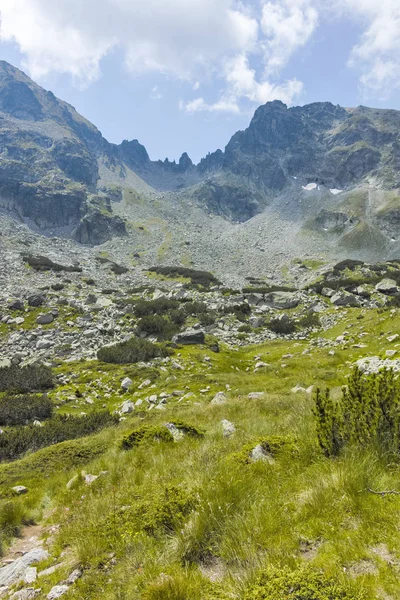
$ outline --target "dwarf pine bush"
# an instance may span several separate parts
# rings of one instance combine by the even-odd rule
[[[364,593],[359,591],[349,589],[345,587],[335,579],[327,577],[322,573],[307,566],[295,570],[291,570],[287,567],[280,569],[270,569],[259,577],[257,584],[248,591],[245,596],[245,600],[361,600],[365,599]]]
[[[346,444],[354,444],[364,446],[368,444],[376,444],[385,451],[391,450],[397,452],[399,448],[400,406],[400,380],[396,378],[392,370],[387,370],[380,373],[366,376],[356,367],[351,375],[347,386],[342,389],[342,395],[340,400],[336,402],[332,399],[328,389],[323,393],[320,389],[316,389],[314,414],[316,418],[316,427],[319,444],[326,456],[337,456]]]

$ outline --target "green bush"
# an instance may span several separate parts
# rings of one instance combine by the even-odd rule
[[[258,582],[244,595],[244,600],[364,600],[366,597],[364,593],[351,588],[342,584],[335,578],[331,578],[318,571],[314,570],[307,566],[294,570],[288,568],[276,569],[270,569],[259,577]]]
[[[33,452],[38,450],[67,440],[71,440],[89,435],[118,422],[118,417],[106,411],[94,412],[86,416],[74,417],[66,415],[61,416],[57,416],[47,422],[41,427],[30,425],[24,427],[20,426],[14,427],[4,431],[0,438],[0,460],[14,460],[20,458],[28,451]]]
[[[159,315],[168,313],[169,311],[178,309],[180,305],[178,301],[169,299],[164,297],[162,297],[155,300],[148,301],[141,299],[134,302],[133,307],[134,314],[139,318],[151,315]]]
[[[174,442],[174,438],[168,429],[164,426],[153,426],[145,425],[133,431],[122,439],[121,447],[125,450],[129,450],[141,444],[148,442],[161,441],[171,443],[169,442]]]
[[[319,317],[317,313],[308,312],[307,314],[302,317],[299,321],[299,326],[302,328],[316,328],[321,327],[321,322]]]
[[[159,341],[169,340],[178,332],[180,328],[177,324],[172,322],[167,318],[157,315],[149,315],[140,319],[137,325],[138,331],[147,335],[156,336]]]
[[[337,402],[333,401],[328,390],[323,393],[320,389],[316,389],[314,414],[316,418],[316,427],[319,444],[326,456],[337,456],[345,445],[352,444],[363,446],[370,444],[376,445],[384,451],[393,451],[397,453],[400,448],[399,430],[400,426],[400,380],[395,378],[394,371],[388,370],[365,377],[359,369],[355,368],[350,377],[347,386],[343,388],[341,399]]]
[[[195,270],[193,269],[182,267],[174,267],[167,266],[163,267],[153,267],[148,270],[166,277],[174,278],[181,277],[189,279],[193,285],[205,287],[209,287],[212,285],[220,285],[219,280],[215,276],[208,272]]]
[[[275,333],[283,335],[291,334],[295,332],[297,328],[295,323],[293,319],[292,319],[286,315],[279,316],[281,317],[272,318],[268,324],[268,328]]]
[[[251,309],[250,305],[246,303],[224,307],[224,314],[234,314],[239,321],[244,322],[251,314]]]
[[[103,362],[115,364],[124,364],[135,363],[143,361],[146,362],[157,357],[167,357],[171,352],[164,346],[160,344],[155,344],[147,340],[134,337],[130,339],[130,340],[113,345],[100,348],[97,353],[98,360]]]
[[[12,366],[0,368],[0,392],[5,392],[22,393],[44,391],[54,387],[54,380],[52,371],[48,366],[34,364],[22,367],[12,365]]]
[[[0,398],[0,426],[11,426],[27,424],[29,421],[47,419],[51,417],[53,412],[53,406],[51,400],[45,395],[40,396],[30,395],[22,396],[7,396]]]

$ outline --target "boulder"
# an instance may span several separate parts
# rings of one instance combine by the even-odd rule
[[[133,402],[128,400],[123,403],[120,410],[120,414],[129,414],[133,412],[135,407],[134,403]]]
[[[378,292],[388,295],[394,295],[396,294],[400,291],[397,285],[396,281],[393,280],[388,278],[385,278],[375,286],[375,290]]]
[[[174,344],[183,345],[188,345],[205,344],[205,334],[204,330],[189,329],[185,331],[174,336],[172,340]]]
[[[225,404],[227,400],[227,398],[224,392],[220,391],[222,392],[218,392],[211,401],[211,405],[218,405]]]
[[[267,462],[273,465],[274,461],[274,460],[271,455],[268,454],[264,449],[261,444],[259,444],[251,451],[250,458],[251,462]]]
[[[30,295],[27,299],[29,306],[34,307],[38,307],[42,306],[45,302],[45,297],[43,294],[39,293],[35,293]]]
[[[360,306],[360,300],[354,295],[350,293],[344,291],[342,292],[337,292],[331,299],[331,303],[337,306],[345,306],[356,307]]]
[[[58,585],[53,587],[47,596],[47,600],[56,600],[65,594],[69,589],[68,585]]]
[[[300,301],[299,297],[295,294],[291,292],[276,291],[270,293],[265,296],[265,303],[269,306],[273,308],[280,309],[288,309],[297,307]]]
[[[15,494],[20,495],[26,494],[28,491],[28,489],[24,486],[20,485],[12,487],[12,490]]]
[[[35,548],[22,556],[10,564],[0,568],[0,586],[11,586],[23,579],[27,570],[32,564],[40,562],[47,559],[49,556],[48,552],[40,548]]]
[[[228,438],[233,436],[236,431],[236,429],[235,425],[231,422],[225,419],[221,421],[223,436],[223,437]]]
[[[133,382],[129,377],[125,377],[121,383],[121,388],[126,391],[130,389],[130,388],[133,384]]]
[[[17,299],[11,302],[10,301],[9,308],[11,310],[24,310],[24,305],[22,301]]]
[[[41,325],[45,325],[50,324],[54,321],[54,317],[52,313],[43,313],[45,314],[40,314],[36,319],[36,323]]]

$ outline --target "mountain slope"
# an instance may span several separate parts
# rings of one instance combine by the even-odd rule
[[[175,247],[181,235],[194,236],[196,265],[212,252],[204,245],[207,235],[195,236],[195,230],[221,229],[212,242],[217,254],[230,254],[240,236],[247,244],[260,243],[274,253],[284,244],[290,251],[324,253],[375,258],[395,256],[399,249],[400,203],[398,189],[400,185],[400,111],[363,108],[347,109],[325,102],[290,108],[276,100],[258,108],[248,128],[235,134],[224,149],[208,155],[195,166],[185,152],[178,163],[167,161],[151,161],[145,148],[136,140],[124,141],[119,145],[110,144],[93,125],[77,113],[74,108],[40,87],[19,70],[2,61],[0,65],[0,207],[35,230],[49,235],[66,236],[86,245],[100,244],[120,236],[129,236],[128,246],[134,251],[137,236],[131,234],[138,220],[164,220],[168,225],[156,235],[163,235],[169,224],[174,228],[177,205],[186,224],[174,229],[169,245]],[[230,229],[230,223],[247,223],[243,230]],[[162,262],[171,258],[160,251],[157,259]],[[193,213],[196,206],[195,224],[191,233],[190,223]],[[222,217],[227,225],[212,221],[215,215]],[[241,255],[245,263],[248,259],[244,248]],[[139,199],[140,211],[131,198]]]

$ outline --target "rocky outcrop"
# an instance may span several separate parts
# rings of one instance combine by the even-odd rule
[[[121,237],[126,235],[126,226],[123,219],[110,213],[106,213],[95,210],[90,210],[82,219],[79,223],[73,234],[75,240],[82,244],[89,245],[100,245],[115,237]]]

